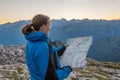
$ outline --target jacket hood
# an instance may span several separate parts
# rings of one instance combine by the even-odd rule
[[[31,42],[38,41],[43,41],[48,42],[48,38],[46,34],[43,32],[34,32],[30,33],[28,32],[25,36],[26,39]]]

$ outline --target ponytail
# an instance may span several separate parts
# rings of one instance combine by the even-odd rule
[[[24,35],[26,35],[27,31],[28,32],[32,33],[30,32],[34,31],[34,27],[30,24],[27,24],[23,26],[22,30],[21,30]]]

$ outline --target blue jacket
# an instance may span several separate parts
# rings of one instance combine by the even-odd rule
[[[45,78],[48,66],[49,54],[48,43],[48,39],[47,35],[43,32],[35,32],[31,33],[27,33],[25,36],[26,40],[27,38],[26,53],[26,63],[30,73],[30,76],[31,80],[45,80]],[[59,67],[56,71],[57,76],[59,80],[63,80],[64,79],[68,76],[71,71],[70,67],[68,67],[60,68],[60,61],[57,55],[57,59],[58,63],[57,66]],[[56,51],[56,52],[62,48],[62,47],[56,49],[55,47],[52,47],[52,52]],[[52,54],[54,54],[53,52]]]

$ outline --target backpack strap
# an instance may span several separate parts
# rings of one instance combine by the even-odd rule
[[[57,60],[57,56],[56,53],[57,55],[56,50],[53,54],[53,56],[52,53],[52,45],[53,45],[50,41],[48,45],[49,49],[49,55],[50,53],[53,57],[54,61],[54,62],[56,69],[58,68],[57,64],[58,64]]]
[[[56,68],[54,59],[52,55],[51,45],[49,44],[48,43],[49,51],[49,58],[48,67],[46,75],[45,80],[58,80],[56,73]]]

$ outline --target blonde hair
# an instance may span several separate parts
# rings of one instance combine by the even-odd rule
[[[34,31],[38,31],[39,29],[42,25],[46,25],[48,23],[49,17],[45,15],[41,14],[37,14],[39,15],[34,16],[32,20],[32,23],[31,24],[27,24],[23,26],[22,30],[21,30],[24,35],[28,32],[30,32],[30,33]]]

